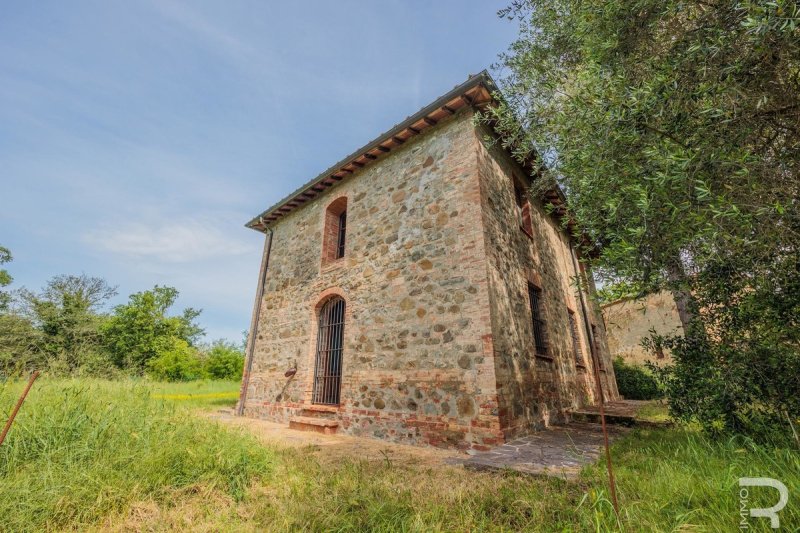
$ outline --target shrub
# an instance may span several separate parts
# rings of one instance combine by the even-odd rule
[[[640,400],[649,400],[662,398],[664,394],[655,375],[642,366],[628,364],[620,357],[616,357],[613,362],[614,370],[618,387],[620,394],[627,399]]]
[[[169,338],[160,342],[156,350],[157,355],[146,363],[147,372],[153,379],[167,381],[190,381],[204,377],[203,363],[196,350],[189,346],[185,340],[177,338]]]
[[[240,379],[242,376],[244,361],[244,355],[241,350],[232,343],[225,342],[224,340],[219,340],[214,343],[206,355],[204,367],[206,375],[211,379],[236,380]]]
[[[784,254],[771,254],[757,261],[745,254],[719,254],[715,261],[693,278],[692,285],[696,322],[685,335],[665,339],[665,346],[672,351],[673,364],[661,371],[672,414],[676,419],[698,423],[711,435],[742,433],[764,442],[794,439],[800,417],[800,321],[800,251],[787,249]]]

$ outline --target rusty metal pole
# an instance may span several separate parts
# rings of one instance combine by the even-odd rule
[[[3,443],[10,428],[30,390],[34,382],[39,376],[39,371],[34,371],[31,375],[27,385],[17,402],[13,410],[0,435],[0,446]]]
[[[246,358],[243,371],[243,376],[238,405],[236,407],[236,415],[243,416],[246,402],[253,362],[256,337],[258,332],[259,321],[264,288],[266,282],[271,252],[273,237],[273,230],[269,228],[269,232],[265,237],[265,243],[256,294],[250,329],[248,336],[246,350]]]
[[[605,401],[601,378],[599,372],[599,354],[597,354],[594,334],[590,325],[587,312],[587,306],[584,300],[584,295],[581,289],[581,283],[583,280],[574,251],[570,245],[570,253],[573,265],[578,281],[578,289],[580,304],[583,312],[584,324],[589,341],[595,383],[599,396],[599,400],[598,404],[602,430],[604,439],[604,444],[609,482],[610,494],[615,513],[619,516],[619,510],[613,466],[610,452],[610,448],[604,408]]]

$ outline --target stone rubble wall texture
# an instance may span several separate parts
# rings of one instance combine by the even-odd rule
[[[604,305],[602,310],[606,322],[609,347],[613,357],[620,356],[627,362],[642,365],[648,361],[664,364],[671,361],[669,350],[664,349],[664,357],[660,359],[655,355],[645,350],[641,344],[642,339],[650,336],[650,330],[654,329],[658,335],[673,335],[682,332],[682,327],[674,299],[669,292],[659,292],[638,300],[623,300]]]
[[[488,247],[487,252],[493,337],[501,423],[506,439],[555,422],[565,422],[565,412],[595,402],[596,394],[589,342],[575,280],[577,274],[572,260],[568,237],[558,221],[546,212],[541,202],[531,199],[532,237],[525,233],[518,223],[514,199],[513,174],[520,178],[527,174],[498,146],[480,144],[478,157],[482,188],[483,222]],[[549,359],[536,356],[532,341],[533,335],[527,286],[529,281],[542,288],[540,306],[546,325]],[[588,310],[599,332],[600,355],[604,362],[602,375],[607,399],[616,399],[618,395],[607,349],[603,337],[603,325],[596,308],[592,307]],[[569,321],[569,309],[575,313],[584,368],[576,367]],[[591,300],[585,297],[585,305],[592,306]],[[489,131],[482,131],[481,136],[489,136]]]
[[[340,407],[333,412],[341,432],[412,444],[481,449],[501,443],[505,437],[562,417],[559,411],[591,400],[594,386],[566,363],[572,360],[568,324],[549,315],[563,310],[560,303],[548,304],[548,319],[553,320],[550,340],[560,351],[554,363],[536,363],[525,354],[531,341],[527,301],[517,294],[523,281],[520,267],[535,254],[547,255],[547,279],[554,278],[553,296],[570,289],[557,271],[568,257],[565,239],[539,208],[535,225],[547,244],[536,246],[529,242],[527,254],[504,264],[504,253],[521,254],[514,225],[503,231],[501,218],[513,205],[512,189],[499,187],[501,164],[484,148],[470,112],[461,112],[388,154],[276,223],[256,339],[244,415],[285,422],[311,404],[317,322],[316,311],[330,295],[341,295],[347,303]],[[345,258],[328,263],[322,263],[322,239],[326,207],[343,196],[347,196],[347,237]],[[285,371],[296,368],[295,376],[286,379]]]

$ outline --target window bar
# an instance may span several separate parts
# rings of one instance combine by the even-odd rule
[[[314,387],[312,402],[320,404],[335,405],[339,404],[343,346],[343,335],[345,312],[345,302],[340,298],[336,298],[327,303],[321,310],[320,315]]]
[[[540,307],[540,296],[541,290],[532,285],[529,285],[529,296],[530,300],[532,324],[533,328],[536,353],[540,355],[547,355],[547,346],[545,334],[545,330],[546,322],[541,318]]]

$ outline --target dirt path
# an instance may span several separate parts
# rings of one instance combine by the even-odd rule
[[[283,447],[306,448],[325,452],[316,454],[321,461],[335,461],[347,458],[356,458],[368,460],[388,460],[395,464],[433,468],[460,468],[460,466],[447,465],[445,461],[457,463],[469,456],[456,450],[447,450],[398,444],[375,439],[342,435],[328,435],[312,432],[289,429],[287,425],[258,419],[236,417],[224,412],[217,412],[210,416],[221,422],[246,429],[260,438],[263,442]]]

